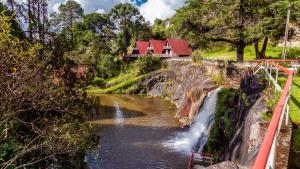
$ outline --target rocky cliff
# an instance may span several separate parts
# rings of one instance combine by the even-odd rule
[[[260,75],[247,75],[241,80],[240,89],[235,91],[228,90],[221,96],[219,96],[216,115],[214,124],[211,130],[212,133],[208,140],[206,152],[216,154],[217,162],[230,161],[239,165],[238,168],[242,168],[244,167],[249,168],[252,166],[264,137],[267,124],[266,120],[262,118],[264,113],[270,111],[265,102],[265,97],[263,92],[266,88],[267,84],[264,77]],[[228,163],[221,163],[214,166],[221,169],[223,165]]]
[[[266,87],[266,82],[264,77],[259,75],[247,75],[242,81],[240,89],[239,104],[237,111],[235,111],[233,115],[234,125],[234,133],[232,138],[225,152],[224,156],[224,160],[238,161],[239,164],[248,166],[252,164],[258,152],[258,150],[265,134],[265,128],[262,124],[265,122],[263,118],[263,113],[270,111],[268,107],[266,107],[263,97],[262,92]]]
[[[167,67],[159,72],[156,72],[146,77],[141,81],[138,84],[137,90],[134,92],[137,94],[145,94],[151,96],[160,97],[168,99],[172,102],[178,107],[178,111],[176,116],[179,120],[182,126],[190,124],[190,123],[198,112],[201,105],[208,92],[209,92],[218,87],[210,75],[206,73],[206,69],[200,65],[190,63],[192,62],[176,61],[168,61]]]

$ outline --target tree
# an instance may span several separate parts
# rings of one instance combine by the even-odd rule
[[[164,21],[160,19],[156,19],[154,22],[154,23],[152,27],[152,34],[155,39],[166,39],[167,37],[166,29],[166,25]]]
[[[73,0],[69,0],[65,3],[67,4],[61,4],[58,9],[60,11],[57,13],[52,14],[53,28],[55,29],[59,29],[56,31],[61,31],[64,33],[66,33],[67,38],[71,45],[71,49],[74,45],[74,37],[72,29],[75,22],[81,19],[82,19],[84,11],[80,4]]]
[[[113,24],[110,20],[109,16],[105,14],[91,13],[92,14],[85,15],[82,22],[78,22],[74,24],[73,31],[76,37],[76,41],[77,45],[87,45],[91,42],[96,42],[92,45],[99,50],[96,52],[106,53],[110,53],[110,45],[111,39],[115,37],[115,33],[113,32],[114,28]],[[94,37],[88,38],[87,38],[89,34],[93,36]]]
[[[70,88],[66,85],[62,77],[57,76],[58,73],[50,66],[41,61],[38,57],[38,46],[17,38],[10,33],[12,29],[9,16],[5,16],[0,13],[0,94],[0,167],[4,169],[7,168],[50,168],[60,166],[57,168],[82,168],[80,160],[75,160],[76,154],[90,147],[91,135],[91,129],[89,125],[85,123],[89,111],[89,104],[76,89]]]
[[[11,25],[12,30],[11,34],[21,39],[26,39],[26,37],[25,33],[22,29],[16,17],[16,14],[14,13],[10,10],[3,4],[0,1],[0,13],[2,13],[2,11],[5,16],[9,16],[9,22]]]
[[[262,32],[262,36],[260,40],[264,38],[263,43],[261,50],[259,48],[259,40],[254,43],[254,45],[256,53],[256,58],[264,58],[269,40],[269,39],[273,40],[271,41],[276,44],[284,35],[286,23],[288,4],[291,3],[291,8],[292,12],[290,18],[290,23],[294,25],[297,24],[297,20],[300,16],[300,1],[298,0],[289,1],[287,0],[283,0],[281,1],[269,1],[269,3],[263,8],[259,11],[262,19],[261,20],[262,24],[261,28]],[[295,35],[293,29],[291,28],[289,32],[289,38],[290,38]]]
[[[107,14],[91,13],[92,14],[88,14],[83,17],[83,22],[81,22],[83,27],[85,27],[85,29],[93,31],[93,33],[97,34],[102,37],[107,37],[114,36],[113,32],[112,31],[114,28],[114,26],[112,22]]]
[[[150,39],[152,35],[151,34],[151,30],[150,23],[145,21],[145,19],[141,14],[139,17],[138,16],[134,22],[133,22],[131,30],[131,34],[133,35],[133,39],[134,41],[139,40],[146,40],[146,41]]]
[[[29,35],[28,40],[32,42],[35,40],[39,42],[40,44],[44,45],[45,43],[45,39],[48,27],[48,10],[47,12],[48,5],[48,1],[46,0],[30,0],[23,2],[24,1],[7,0],[6,3],[7,6],[10,11],[12,16],[14,16],[20,20],[25,20],[27,24],[26,25],[25,30],[27,30],[28,34]]]
[[[113,32],[114,26],[110,20],[109,16],[105,14],[92,13],[84,16],[82,21],[77,21],[74,25],[72,29],[74,36],[74,48],[70,51],[66,51],[65,56],[70,59],[76,63],[81,63],[87,64],[96,68],[96,65],[99,64],[102,55],[111,53],[111,39],[115,38],[115,33]]]
[[[140,14],[138,9],[131,4],[127,3],[120,3],[112,8],[110,12],[111,17],[117,27],[119,33],[117,42],[119,46],[119,51],[123,53],[125,56],[127,53],[127,48],[130,44],[130,41],[132,37],[132,34],[130,34],[130,28],[131,30],[133,26],[136,20],[137,22],[140,17]]]
[[[188,0],[187,5],[180,9],[172,20],[178,33],[194,42],[194,44],[199,44],[211,42],[226,42],[236,47],[237,53],[237,61],[243,61],[244,51],[245,47],[261,40],[265,35],[267,28],[264,30],[266,24],[265,20],[271,15],[266,15],[271,5],[277,1],[238,0],[231,1],[231,0],[220,1]]]

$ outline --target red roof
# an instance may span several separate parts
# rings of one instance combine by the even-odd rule
[[[177,39],[169,38],[166,40],[166,44],[168,41],[170,45],[173,53],[179,55],[184,56],[188,56],[192,54],[192,50],[189,46],[187,41],[182,39]]]
[[[143,55],[147,53],[147,49],[149,42],[145,41],[136,41],[135,44],[136,44],[136,48],[140,49],[139,50],[139,54]]]
[[[150,42],[149,40],[150,44],[152,44],[154,50],[154,54],[162,54],[163,48],[164,50],[165,41],[161,40],[150,40]]]

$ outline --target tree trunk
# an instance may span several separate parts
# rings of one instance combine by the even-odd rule
[[[268,41],[268,37],[265,37],[263,45],[261,50],[259,50],[259,41],[254,42],[255,51],[256,55],[256,59],[261,59],[265,58],[265,55],[267,47]]]
[[[72,29],[73,27],[73,19],[70,20],[70,25],[69,29],[71,38],[71,49],[75,48],[74,47],[74,37]],[[73,17],[72,16],[72,18],[73,18]]]
[[[31,7],[32,3],[31,5],[31,0],[28,0],[27,4],[28,2],[28,21],[29,35],[29,41],[32,41],[33,40],[33,36],[32,21],[32,10],[31,12],[32,5]]]
[[[239,44],[235,47],[237,47],[237,61],[239,62],[243,62],[244,56],[244,51],[245,45],[243,44]]]
[[[259,59],[260,58],[259,49],[259,41],[255,41],[257,42],[254,42],[255,51],[256,59]]]
[[[265,37],[264,41],[263,46],[260,52],[260,58],[265,58],[266,54],[266,52],[268,41],[268,37]]]

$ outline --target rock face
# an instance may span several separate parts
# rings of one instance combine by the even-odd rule
[[[264,78],[258,75],[247,75],[243,80],[241,84],[240,95],[240,101],[238,111],[235,112],[234,117],[234,134],[226,151],[224,155],[224,160],[236,161],[240,164],[246,166],[252,166],[253,163],[256,157],[261,143],[265,134],[265,127],[261,125],[263,123],[262,114],[270,110],[265,106],[261,93],[266,87],[266,82],[263,80]]]
[[[244,169],[244,168],[239,166],[235,163],[230,161],[227,161],[220,163],[207,167],[195,166],[194,169]]]
[[[205,69],[203,66],[191,64],[191,62],[175,61],[168,61],[168,65],[167,68],[159,72],[157,72],[147,77],[137,85],[139,90],[134,91],[139,94],[144,94],[157,97],[161,97],[170,99],[178,108],[178,111],[176,116],[179,120],[182,126],[190,124],[193,119],[197,113],[205,98],[208,92],[212,91],[213,89],[217,88],[217,86],[212,79],[212,78],[205,73]]]

